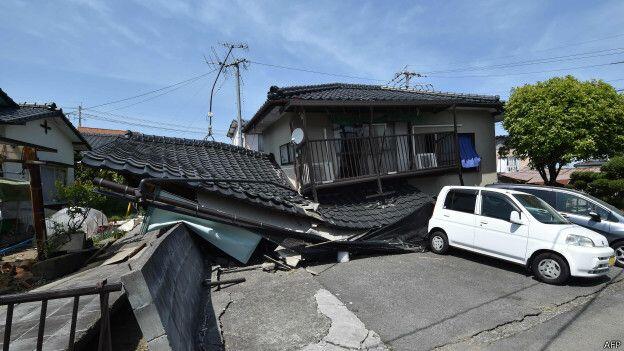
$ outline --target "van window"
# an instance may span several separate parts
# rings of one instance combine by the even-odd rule
[[[526,188],[522,187],[518,187],[513,190],[515,190],[531,194],[543,200],[549,204],[550,205],[554,207],[556,202],[555,195],[556,194],[552,191],[545,190],[539,189],[526,187]]]
[[[514,205],[508,197],[503,194],[497,193],[496,192],[482,191],[481,214],[483,216],[509,221],[510,217],[512,211],[517,211],[520,213],[522,212]]]
[[[557,195],[557,205],[556,209],[559,211],[583,216],[589,216],[589,212],[594,211],[600,215],[602,219],[607,219],[610,214],[607,210],[582,197],[568,193],[558,192]]]
[[[444,207],[446,209],[463,212],[470,213],[474,213],[474,212],[478,190],[458,189],[453,189],[448,192],[445,200]]]

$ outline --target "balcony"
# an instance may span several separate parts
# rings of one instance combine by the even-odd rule
[[[372,180],[415,175],[424,175],[444,172],[457,169],[457,157],[456,146],[453,132],[443,132],[441,133],[398,135],[369,137],[357,137],[334,139],[308,140],[299,149],[297,154],[296,165],[297,176],[304,192],[314,188],[321,188],[345,184],[350,184]]]

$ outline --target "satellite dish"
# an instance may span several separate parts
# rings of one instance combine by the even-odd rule
[[[294,129],[291,135],[291,140],[294,144],[298,145],[302,143],[304,138],[304,133],[302,129],[301,128],[297,128],[295,129]]]

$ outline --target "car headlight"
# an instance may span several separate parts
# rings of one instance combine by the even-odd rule
[[[566,240],[566,244],[577,246],[591,247],[595,246],[594,242],[589,238],[584,236],[571,234],[567,236]]]

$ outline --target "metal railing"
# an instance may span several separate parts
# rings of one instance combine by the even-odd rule
[[[73,298],[73,303],[70,332],[68,346],[67,350],[74,350],[74,346],[77,318],[80,296],[93,295],[99,294],[100,298],[100,308],[101,312],[99,341],[98,350],[104,350],[108,351],[112,350],[110,328],[109,305],[109,293],[122,290],[122,283],[108,284],[105,281],[95,286],[71,289],[11,294],[0,296],[0,305],[7,305],[6,318],[6,322],[4,328],[3,351],[8,351],[11,337],[11,331],[14,308],[15,304],[41,301],[41,305],[36,350],[42,350],[48,300],[67,298]]]
[[[312,184],[317,185],[376,177],[385,177],[395,175],[414,173],[430,173],[437,170],[451,168],[457,166],[457,155],[453,131],[440,133],[395,135],[387,136],[342,138],[332,139],[308,140],[297,152],[297,171],[300,183],[304,187]]]

